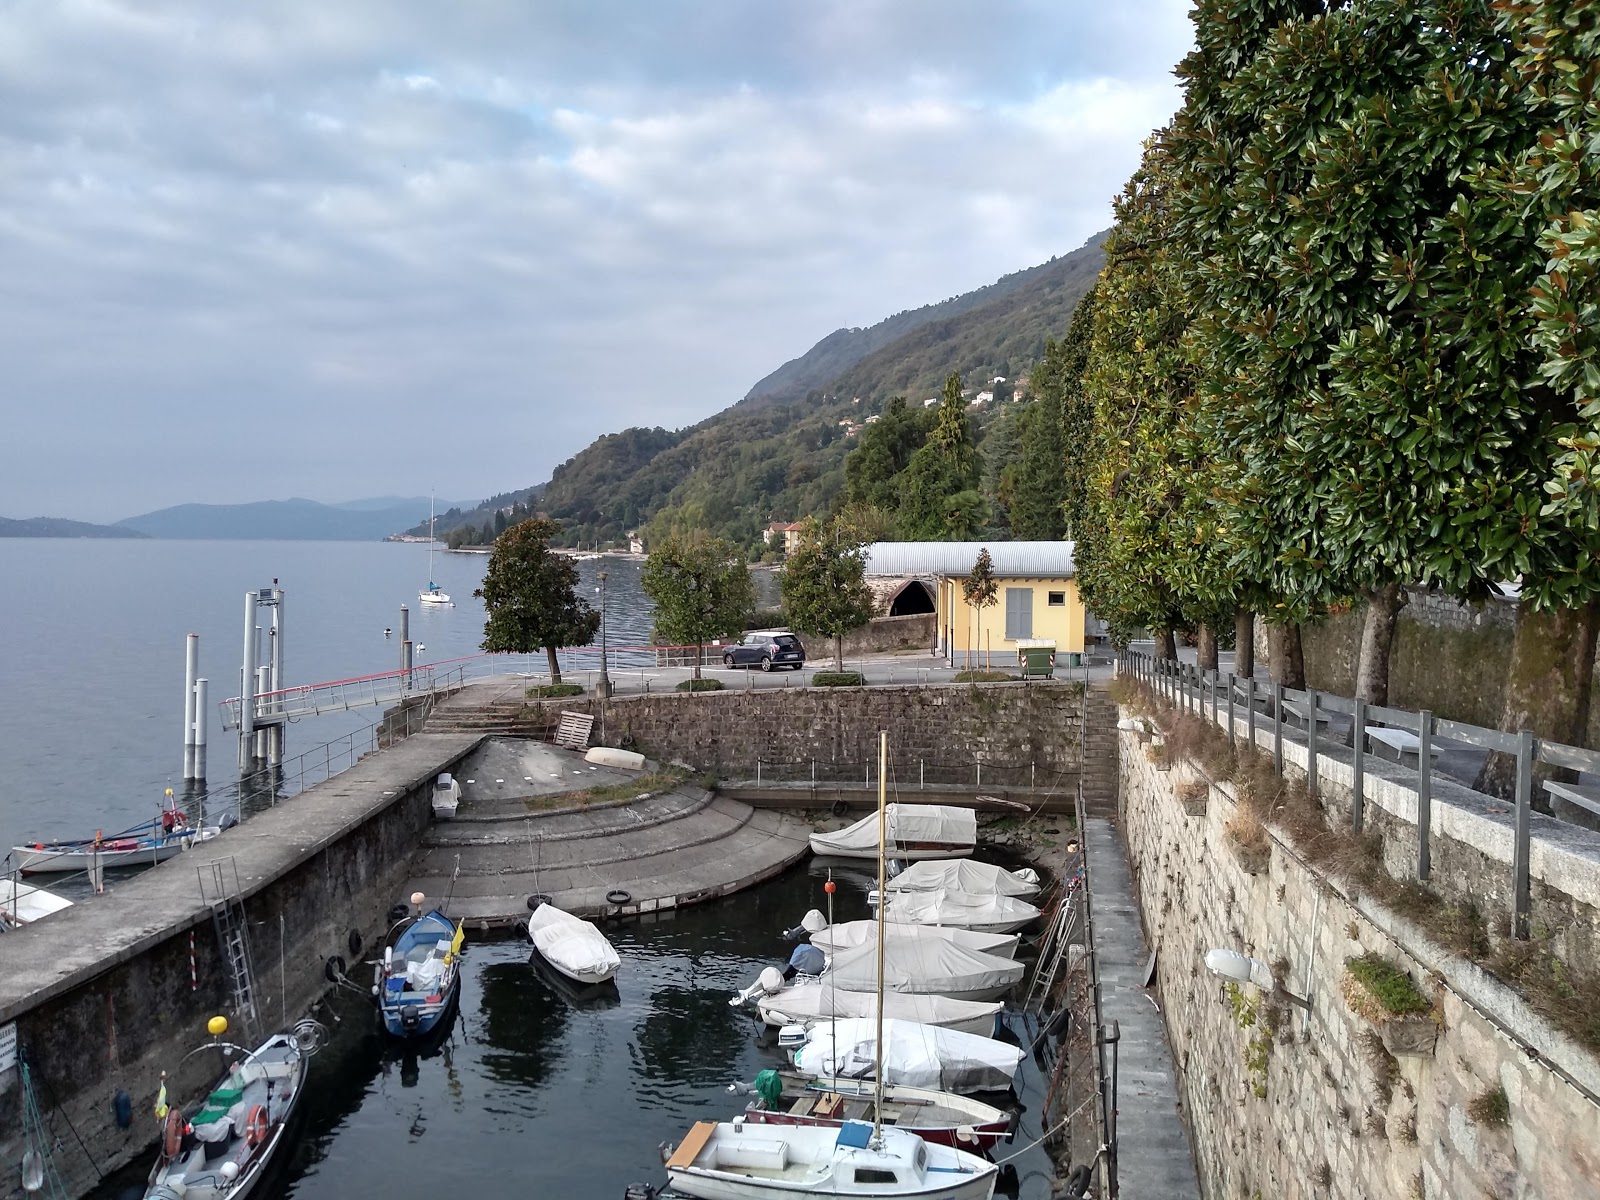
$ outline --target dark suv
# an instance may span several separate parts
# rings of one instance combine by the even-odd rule
[[[757,665],[764,671],[770,671],[777,667],[791,667],[797,670],[805,664],[805,650],[799,639],[791,633],[780,631],[758,631],[746,633],[740,641],[725,648],[722,655],[724,667],[749,666]]]

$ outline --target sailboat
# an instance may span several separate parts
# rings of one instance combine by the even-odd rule
[[[945,1145],[932,1143],[907,1130],[884,1124],[885,1096],[881,1061],[873,1085],[872,1121],[845,1120],[837,1125],[768,1125],[739,1117],[730,1122],[698,1122],[665,1161],[671,1187],[679,1193],[704,1200],[763,1200],[778,1196],[918,1197],[927,1200],[992,1200],[999,1168],[982,1157]],[[886,800],[887,733],[880,733],[879,854],[879,888],[883,888]],[[876,1045],[883,1045],[882,964],[883,930],[876,941],[880,958]]]
[[[454,607],[451,597],[433,581],[433,559],[436,547],[434,528],[435,524],[435,512],[434,495],[430,492],[429,561],[429,581],[427,587],[419,592],[419,602],[425,606],[446,607]]]

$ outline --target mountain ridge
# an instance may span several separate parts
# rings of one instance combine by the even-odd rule
[[[104,525],[64,518],[44,517],[17,519],[0,517],[0,537],[79,538],[143,538],[149,535],[114,525]]]

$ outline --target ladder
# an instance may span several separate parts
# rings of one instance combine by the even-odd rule
[[[257,1034],[258,1016],[248,930],[248,922],[239,881],[236,860],[232,856],[197,867],[202,901],[208,905],[224,960],[233,999],[234,1012],[245,1036],[253,1043]]]

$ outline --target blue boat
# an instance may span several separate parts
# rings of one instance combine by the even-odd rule
[[[423,1039],[439,1025],[456,1003],[459,991],[459,961],[465,931],[436,909],[416,917],[385,950],[383,958],[377,965],[375,987],[383,1023],[391,1036],[408,1040]]]

